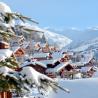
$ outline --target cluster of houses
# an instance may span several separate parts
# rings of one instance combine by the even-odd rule
[[[53,78],[58,78],[56,77],[65,78],[73,79],[76,78],[83,78],[92,77],[97,70],[97,66],[96,59],[94,57],[94,53],[91,51],[84,53],[86,52],[65,52],[61,53],[61,57],[56,59],[53,58],[55,58],[53,54],[53,53],[55,54],[59,54],[60,51],[55,52],[54,50],[54,52],[50,52],[50,50],[46,52],[43,52],[41,51],[33,53],[32,56],[29,57],[26,52],[24,48],[22,47],[17,46],[13,47],[9,47],[11,46],[7,43],[2,41],[1,40],[0,45],[0,60],[4,58],[4,56],[4,55],[3,56],[2,58],[1,55],[2,54],[4,54],[3,51],[4,52],[8,51],[9,52],[8,55],[13,56],[15,56],[18,62],[20,62],[21,67],[24,66],[31,66],[36,70],[41,73],[45,74],[50,77]],[[7,53],[6,54],[5,52],[5,57],[7,56]],[[48,47],[49,49],[49,46]],[[47,50],[47,47],[46,48]]]

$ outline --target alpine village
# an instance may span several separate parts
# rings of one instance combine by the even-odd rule
[[[0,2],[0,98],[51,98],[47,95],[51,93],[49,92],[53,92],[57,93],[58,90],[60,90],[64,93],[70,93],[71,95],[71,90],[68,88],[66,88],[59,84],[58,80],[66,80],[66,81],[70,80],[75,81],[73,80],[84,79],[88,79],[94,77],[94,76],[97,72],[98,68],[98,62],[93,49],[89,49],[88,51],[77,51],[77,49],[72,49],[72,50],[65,47],[68,45],[72,42],[71,40],[62,35],[57,34],[48,30],[41,28],[38,25],[39,23],[31,18],[28,17],[19,13],[13,12],[11,11],[10,7],[6,4],[2,2]],[[95,50],[98,52],[98,49]]]

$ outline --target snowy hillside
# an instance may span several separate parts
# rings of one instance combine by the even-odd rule
[[[71,48],[74,47],[75,47],[83,42],[86,42],[95,38],[98,37],[98,26],[94,26],[96,27],[90,27],[83,30],[81,30],[77,28],[69,28],[65,29],[67,28],[63,29],[58,30],[60,29],[53,29],[49,28],[47,29],[55,32],[56,32],[60,34],[62,34],[66,36],[72,40],[73,40],[73,41],[70,46]]]
[[[40,32],[44,32],[44,35],[47,42],[49,43],[50,45],[53,45],[56,46],[57,48],[61,49],[69,44],[73,41],[67,37],[61,34],[59,34],[55,32],[52,32],[48,30],[43,29],[39,28],[38,26],[34,25],[31,26],[31,25],[28,25],[28,24],[21,24],[22,26],[24,26],[24,29],[26,29],[27,27],[32,30],[31,30],[40,31]],[[43,37],[43,33],[34,33],[35,35],[32,36],[35,36],[39,38]],[[27,26],[25,27],[25,26]],[[36,34],[38,34],[36,35]],[[39,37],[38,36],[39,36]]]
[[[83,43],[78,46],[76,46],[78,47],[72,50],[76,51],[83,51],[92,49],[93,50],[98,49],[98,37],[96,38],[95,38],[86,42]]]
[[[61,98],[59,97],[66,98],[97,98],[98,96],[98,91],[97,93],[98,89],[98,78],[88,78],[90,79],[85,79],[71,80],[59,80],[59,82],[62,86],[63,87],[67,87],[70,91],[70,93],[64,93],[63,91],[59,90],[58,93],[54,94],[56,93],[52,93],[48,98]]]
[[[67,37],[60,34],[55,33],[50,31],[45,30],[45,35],[46,39],[49,43],[50,45],[54,45],[61,49],[66,46],[72,42],[72,40],[68,38]]]

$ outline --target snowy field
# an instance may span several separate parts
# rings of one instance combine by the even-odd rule
[[[59,80],[59,84],[63,87],[68,88],[70,91],[70,93],[66,93],[60,90],[58,90],[58,93],[51,93],[48,98],[98,98],[98,78],[90,78],[88,79],[80,79],[76,80],[78,79],[74,80]]]

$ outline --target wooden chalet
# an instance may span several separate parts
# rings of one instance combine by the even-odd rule
[[[63,53],[63,57],[61,59],[62,62],[68,62],[70,59],[71,61],[71,59],[73,55],[73,53],[69,52],[71,53],[63,52],[62,55]]]
[[[10,48],[10,46],[7,42],[1,41],[0,42],[0,49],[6,49]]]
[[[97,65],[97,61],[93,58],[84,66],[92,66]]]
[[[25,55],[25,53],[24,49],[19,47],[19,48],[16,49],[14,53],[15,56],[17,57],[21,57]]]
[[[75,69],[71,64],[67,64],[66,66],[59,70],[61,71],[59,72],[61,77],[64,78],[73,78],[73,75],[77,73]]]
[[[61,77],[65,75],[65,72],[73,70],[73,67],[69,64],[70,62],[61,63],[57,62],[55,62],[55,63],[51,65],[50,64],[46,64],[48,65],[48,67],[46,71],[47,75],[52,78],[54,78],[59,75],[60,77],[61,75]]]
[[[45,74],[47,67],[46,65],[38,61],[37,63],[37,61],[31,62],[33,61],[27,62],[29,61],[25,62],[26,63],[22,64],[23,67],[30,66],[32,67],[37,71],[43,74]],[[20,70],[21,70],[21,69],[20,68]]]
[[[17,61],[20,61],[18,62],[23,63],[24,59],[25,53],[24,49],[20,47],[13,47],[13,50],[12,48],[15,58],[16,56]]]
[[[92,77],[97,70],[97,67],[91,66],[93,67],[89,66],[84,66],[86,67],[82,67],[80,70],[81,73],[83,78],[87,78]]]
[[[49,44],[47,42],[44,46],[43,48],[42,46],[42,52],[47,53],[51,52],[50,51]]]

